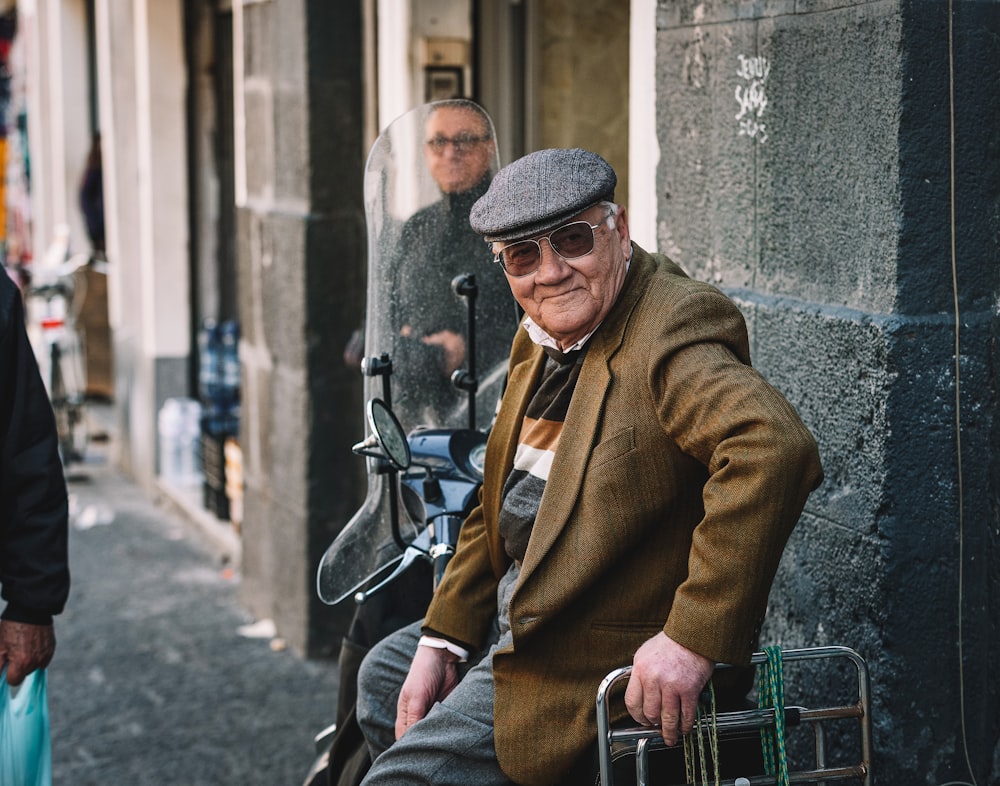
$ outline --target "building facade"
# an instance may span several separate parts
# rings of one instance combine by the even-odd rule
[[[240,321],[243,598],[257,617],[271,617],[296,649],[313,656],[335,652],[346,612],[320,605],[313,588],[316,565],[327,544],[363,499],[363,468],[348,448],[362,435],[361,379],[339,357],[363,315],[365,259],[362,170],[368,146],[392,117],[430,98],[458,93],[480,101],[495,118],[503,163],[543,146],[582,146],[600,152],[616,167],[637,243],[673,256],[692,276],[713,282],[738,301],[748,320],[755,364],[796,406],[819,441],[827,479],[811,499],[786,553],[772,595],[764,643],[850,645],[868,658],[874,679],[877,781],[884,784],[994,782],[1000,775],[1000,688],[998,684],[1000,473],[998,402],[1000,135],[1000,4],[973,0],[604,0],[592,3],[546,0],[37,0],[18,3],[32,153],[33,238],[41,248],[60,222],[82,238],[72,185],[94,129],[102,131],[110,295],[123,466],[151,490],[156,484],[156,413],[166,397],[197,394],[196,337],[204,318]]]

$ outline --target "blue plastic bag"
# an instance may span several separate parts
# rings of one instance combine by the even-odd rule
[[[51,745],[45,669],[37,670],[28,675],[22,683],[12,691],[6,680],[6,667],[0,674],[0,786],[51,786]]]

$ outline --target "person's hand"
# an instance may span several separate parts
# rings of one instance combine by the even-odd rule
[[[361,327],[353,331],[343,351],[343,359],[346,366],[350,368],[360,369],[362,360],[364,355],[364,332]]]
[[[461,335],[449,330],[443,330],[426,336],[422,339],[423,343],[430,346],[441,346],[444,351],[444,370],[446,375],[450,377],[453,372],[461,366],[464,361],[466,352],[465,341]]]
[[[459,681],[457,666],[459,657],[446,650],[425,646],[418,646],[407,677],[403,684],[397,704],[397,714],[395,726],[396,739],[400,738],[409,727],[424,717],[436,701],[444,699],[455,687]]]
[[[714,662],[682,646],[660,632],[642,645],[635,654],[633,668],[625,694],[625,704],[632,718],[642,725],[659,725],[666,745],[675,745],[679,738],[678,730],[685,734],[692,730],[696,718],[699,695],[714,671]]]
[[[21,684],[26,676],[37,669],[46,667],[54,656],[55,642],[53,625],[36,625],[0,619],[0,667],[7,665],[6,680],[12,687]]]

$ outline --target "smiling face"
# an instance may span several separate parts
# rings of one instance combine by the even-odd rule
[[[468,191],[482,179],[491,165],[494,149],[494,142],[490,137],[490,130],[484,117],[474,110],[459,106],[443,106],[434,110],[427,120],[425,131],[425,154],[430,174],[444,193],[457,193]]]
[[[587,255],[567,261],[554,252],[547,240],[541,240],[541,263],[537,270],[523,277],[507,276],[513,295],[529,317],[564,348],[571,346],[592,331],[603,321],[620,293],[625,277],[630,249],[630,238],[625,209],[620,206],[614,218],[601,221],[608,211],[605,205],[594,205],[568,221],[584,220],[591,224],[601,223],[594,231],[594,250]],[[495,243],[495,254],[508,244]]]

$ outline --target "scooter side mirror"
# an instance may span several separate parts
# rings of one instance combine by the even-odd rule
[[[403,428],[396,416],[383,400],[374,397],[368,402],[367,409],[368,421],[374,437],[386,458],[399,470],[407,470],[411,463],[411,454],[409,445]]]

